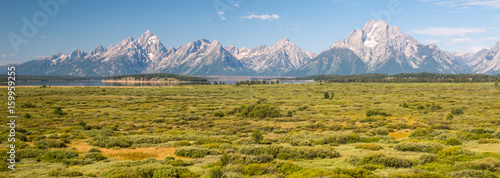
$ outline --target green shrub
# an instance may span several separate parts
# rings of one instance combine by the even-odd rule
[[[174,142],[172,146],[174,147],[178,147],[189,146],[192,144],[190,142],[186,140],[181,140],[183,141],[178,141]]]
[[[373,171],[377,169],[383,169],[387,168],[383,165],[373,164],[368,164],[364,165],[361,165],[357,167],[359,168],[368,170]]]
[[[468,162],[458,163],[455,165],[458,171],[459,170],[470,169],[479,170],[483,170],[495,172],[500,170],[500,159],[494,158],[482,158],[484,159],[479,159]]]
[[[415,130],[410,133],[409,137],[422,137],[430,135],[432,132],[431,130],[422,128],[419,128]]]
[[[193,162],[187,161],[185,161],[180,159],[178,160],[172,160],[168,162],[168,164],[173,166],[176,167],[181,167],[190,166],[194,164]]]
[[[66,159],[70,159],[76,157],[78,157],[78,153],[72,150],[48,150],[48,151],[44,153],[44,154],[37,157],[38,160],[49,162],[61,162],[65,160]]]
[[[252,133],[251,137],[254,141],[255,143],[259,144],[262,139],[263,139],[263,135],[260,131],[256,130]]]
[[[218,167],[214,167],[209,170],[209,177],[212,178],[224,178],[224,173],[222,169],[223,168],[216,166]]]
[[[115,147],[126,148],[131,147],[134,142],[131,140],[127,138],[122,137],[114,138],[102,136],[98,136],[91,139],[91,143],[92,145],[101,147],[106,148],[111,148]]]
[[[452,147],[446,148],[442,150],[438,153],[439,156],[448,158],[455,161],[462,161],[473,160],[475,157],[476,155],[477,154],[467,149],[458,146],[454,146]]]
[[[331,177],[342,177],[340,176],[346,175],[353,178],[374,178],[379,177],[372,172],[372,171],[364,169],[359,168],[353,169],[340,168],[336,168],[333,172],[333,174],[334,176]]]
[[[98,152],[90,152],[92,153],[87,153],[85,156],[85,158],[90,159],[97,161],[105,160],[107,158],[100,153]]]
[[[379,145],[375,144],[359,144],[354,147],[357,149],[363,149],[375,151],[382,149],[383,149],[383,147]]]
[[[252,118],[262,118],[271,117],[269,118],[280,117],[281,115],[279,110],[277,107],[266,105],[249,105],[247,106],[242,106],[238,108],[235,108],[234,111],[235,113],[239,113],[244,116]]]
[[[91,148],[89,151],[90,153],[95,152],[102,152],[97,148]]]
[[[463,109],[459,108],[455,108],[453,109],[452,109],[451,113],[454,115],[459,115],[464,114],[464,113]]]
[[[430,172],[421,172],[417,173],[409,172],[397,172],[389,175],[389,177],[394,178],[447,178],[447,176],[442,174]]]
[[[405,151],[422,152],[433,153],[437,153],[443,149],[446,148],[446,145],[440,143],[432,142],[400,142],[394,146],[394,149],[401,151]]]
[[[19,159],[26,158],[35,158],[40,157],[45,154],[48,150],[32,149],[21,149],[16,151],[16,157],[21,158]]]
[[[463,144],[461,143],[463,142],[459,139],[455,137],[450,138],[446,139],[446,144],[454,146],[459,145]]]
[[[340,157],[340,154],[332,148],[326,147],[297,147],[293,146],[271,145],[266,146],[252,146],[240,147],[239,153],[243,154],[252,155],[258,155],[262,154],[267,153],[274,156],[274,158],[283,159],[287,160],[290,159],[303,159],[326,158],[331,158]]]
[[[63,141],[54,139],[42,139],[44,140],[36,141],[35,140],[35,144],[34,142],[35,147],[39,149],[56,148],[62,148],[66,147],[65,143]]]
[[[384,116],[390,116],[391,114],[387,112],[379,110],[370,110],[372,109],[368,110],[366,113],[366,116],[369,117],[377,115]]]
[[[414,161],[412,161],[405,159],[394,157],[387,156],[381,153],[375,153],[367,155],[366,155],[362,157],[354,157],[347,161],[351,163],[351,164],[358,165],[365,165],[370,164],[379,165],[383,165],[387,167],[404,168],[410,167],[416,164]]]
[[[312,146],[312,142],[308,140],[296,139],[294,141],[293,139],[290,143],[291,145],[296,146]]]
[[[500,142],[496,139],[482,139],[477,142],[480,144],[485,144],[494,143],[498,143]]]
[[[226,115],[221,111],[217,111],[215,112],[214,112],[213,116],[216,117],[223,117]]]
[[[419,159],[419,164],[424,165],[422,164],[431,163],[437,160],[438,158],[438,156],[434,154],[426,154],[422,155]]]
[[[277,164],[278,169],[278,173],[286,175],[289,175],[295,172],[301,171],[303,168],[295,164],[287,162],[281,162]]]
[[[273,161],[274,160],[274,156],[266,153],[259,155],[250,155],[238,154],[230,153],[232,154],[227,154],[229,161],[226,162],[231,162],[241,164],[260,163],[268,163]],[[222,160],[221,163],[223,163]]]
[[[176,149],[174,153],[175,155],[184,157],[193,158],[201,158],[207,155],[218,155],[222,154],[220,151],[212,149],[209,149],[197,147],[181,147],[177,149]]]
[[[255,163],[253,164],[249,164],[242,167],[242,170],[243,174],[252,176],[253,175],[263,175],[267,173],[273,173],[268,171],[270,169],[268,168],[274,166],[268,163],[260,164]]]
[[[374,133],[378,135],[388,135],[389,132],[387,128],[377,128],[373,130]]]
[[[469,170],[462,170],[448,173],[445,175],[455,178],[467,178],[476,177],[481,178],[490,177],[490,178],[499,177],[492,173],[487,171],[479,170],[473,170],[467,169]]]
[[[53,114],[58,115],[64,115],[65,113],[64,114],[61,107],[57,107],[53,110]]]
[[[51,170],[48,174],[48,176],[58,177],[62,176],[63,177],[76,177],[83,176],[83,173],[78,171],[71,171],[59,169],[55,170]]]
[[[343,133],[326,137],[323,139],[325,144],[333,143],[340,144],[345,144],[358,142],[360,139],[359,135],[358,134],[353,132],[354,133]]]

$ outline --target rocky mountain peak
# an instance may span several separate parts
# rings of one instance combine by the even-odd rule
[[[288,46],[294,46],[296,45],[287,38],[285,38],[279,41],[274,45],[273,46],[272,48],[280,48]]]
[[[137,43],[141,46],[155,45],[159,45],[160,43],[160,41],[158,37],[152,33],[150,32],[152,31],[148,30],[138,38],[136,39]]]
[[[95,49],[91,51],[91,55],[100,54],[100,53],[104,53],[106,50],[102,45],[98,45]]]

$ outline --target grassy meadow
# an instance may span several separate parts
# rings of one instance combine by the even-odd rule
[[[191,85],[158,87],[17,87],[16,95],[17,127],[16,157],[18,161],[15,172],[8,170],[5,162],[1,162],[0,177],[133,177],[500,177],[500,87],[495,87],[493,83],[448,83],[444,84],[414,83],[309,83],[305,84],[231,85]],[[2,124],[0,137],[1,157],[6,160],[8,125]],[[2,92],[3,101],[7,100],[6,92]],[[2,116],[7,114],[5,109],[0,111]]]

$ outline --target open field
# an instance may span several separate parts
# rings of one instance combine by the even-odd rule
[[[397,177],[412,176],[419,177],[500,177],[500,87],[495,87],[493,83],[430,84],[400,83],[309,83],[305,84],[241,85],[189,85],[166,87],[18,87],[16,93],[16,107],[18,114],[16,155],[19,160],[16,171],[8,171],[3,161],[0,174],[7,177],[46,177],[50,176],[69,177],[221,177],[319,177]],[[7,150],[7,135],[9,128],[2,123],[0,147]],[[6,154],[4,149],[0,154],[5,161]],[[6,91],[0,94],[6,102]],[[7,115],[6,110],[0,110],[1,115]]]

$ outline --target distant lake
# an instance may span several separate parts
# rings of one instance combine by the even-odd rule
[[[100,80],[76,80],[72,81],[68,80],[63,80],[33,81],[28,81],[18,80],[16,82],[16,86],[44,86],[42,85],[51,86],[163,86],[186,85],[196,85],[198,84],[190,83],[171,84],[167,83],[160,84],[154,83],[105,83]],[[236,81],[257,80],[261,80],[266,77],[232,77],[212,78],[206,77],[208,81],[212,83],[215,81],[219,82],[223,82],[228,85],[230,84],[233,85]],[[280,80],[280,83],[310,83],[314,81],[304,81],[284,80]],[[0,85],[6,85],[5,83]]]

